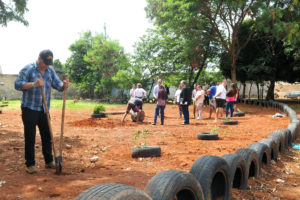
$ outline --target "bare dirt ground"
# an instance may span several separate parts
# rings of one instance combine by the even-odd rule
[[[212,155],[221,156],[229,153],[233,153],[240,148],[246,148],[250,144],[267,137],[274,130],[288,127],[289,118],[274,118],[270,117],[279,111],[274,109],[251,106],[239,105],[240,109],[246,112],[246,117],[236,118],[240,124],[233,126],[222,125],[220,121],[215,124],[212,119],[207,119],[208,115],[207,109],[204,107],[203,120],[191,119],[190,125],[182,126],[183,119],[178,119],[178,108],[174,105],[167,105],[165,112],[166,117],[164,126],[159,125],[160,119],[156,126],[151,125],[154,114],[154,105],[148,104],[143,106],[147,116],[142,124],[133,123],[128,115],[125,124],[121,122],[121,115],[113,115],[106,119],[90,119],[91,110],[67,110],[65,120],[65,140],[63,158],[63,174],[59,176],[54,174],[55,170],[45,169],[42,155],[40,138],[38,134],[36,140],[36,166],[39,172],[31,176],[25,172],[23,128],[20,111],[4,111],[0,116],[0,161],[0,199],[73,199],[89,187],[104,183],[119,183],[131,185],[143,190],[147,183],[155,174],[165,170],[174,169],[188,171],[195,160],[204,155]],[[299,150],[292,150],[280,157],[279,161],[269,169],[264,170],[264,175],[257,179],[249,179],[251,188],[245,191],[233,190],[234,199],[300,199],[300,168],[299,164],[300,154]],[[149,134],[147,141],[147,145],[159,145],[162,149],[162,157],[153,158],[135,159],[131,158],[130,148],[134,146],[132,140],[137,130],[143,130],[148,128]],[[197,140],[196,134],[203,131],[208,131],[216,125],[218,129],[220,140],[214,141]],[[52,123],[56,146],[58,143],[60,130],[61,110],[51,110]],[[94,164],[89,160],[94,156],[98,156],[99,160]],[[114,111],[121,110],[116,108],[107,111]]]

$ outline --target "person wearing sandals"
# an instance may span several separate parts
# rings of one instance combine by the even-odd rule
[[[179,112],[179,118],[183,117],[182,116],[182,108],[180,104],[180,94],[182,90],[182,88],[180,84],[179,86],[175,93],[174,98],[174,104],[178,104]]]
[[[161,123],[159,124],[163,125],[164,123],[164,111],[166,104],[168,100],[168,97],[167,93],[162,85],[159,88],[158,93],[156,99],[157,102],[155,110],[154,121],[152,124],[152,125],[156,125],[157,120],[157,116],[158,116],[160,110]]]
[[[235,85],[236,84],[232,83],[230,88],[229,89],[226,94],[226,119],[228,116],[228,112],[230,108],[230,119],[233,115],[234,109],[234,103],[236,100],[236,95],[237,91],[235,87]]]
[[[197,120],[201,120],[202,118],[202,108],[204,100],[204,96],[205,94],[204,90],[203,90],[201,85],[197,85],[197,91],[195,97],[195,102],[198,114]]]

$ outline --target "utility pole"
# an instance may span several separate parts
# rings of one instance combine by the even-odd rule
[[[107,38],[106,27],[106,23],[104,21],[104,32],[105,40]]]

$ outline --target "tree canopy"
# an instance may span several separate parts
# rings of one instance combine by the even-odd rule
[[[24,15],[28,10],[26,6],[27,6],[27,0],[10,0],[8,1],[0,0],[0,25],[3,26],[7,26],[7,23],[11,21],[14,21],[19,22],[25,25],[28,25],[28,22],[25,20]]]

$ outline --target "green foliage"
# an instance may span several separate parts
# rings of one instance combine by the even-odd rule
[[[142,130],[144,131],[137,130],[133,138],[133,142],[135,147],[139,147],[143,148],[147,146],[146,139],[147,141],[147,137],[149,133],[150,132],[146,129]],[[142,140],[141,138],[142,136]]]
[[[0,0],[0,25],[3,26],[7,26],[7,23],[11,21],[14,21],[19,22],[27,26],[28,24],[24,17],[25,12],[28,11],[27,6],[27,0],[8,0],[6,1]]]
[[[64,66],[60,61],[61,60],[57,59],[53,61],[53,67],[58,76],[62,79],[65,77],[62,77],[66,74],[66,70]]]
[[[210,133],[214,134],[218,134],[218,131],[219,127],[215,125],[213,126],[215,127],[211,127],[208,123],[207,126],[210,130]]]
[[[76,86],[80,88],[81,93],[85,96],[92,98],[94,97],[109,96],[112,90],[115,86],[115,81],[118,81],[120,77],[123,77],[121,72],[117,75],[119,70],[126,70],[130,65],[129,59],[128,55],[124,53],[124,49],[120,46],[119,41],[111,40],[106,36],[102,34],[96,34],[95,36],[90,32],[86,32],[81,35],[80,39],[74,42],[70,47],[72,53],[71,57],[67,61],[66,66],[69,77],[71,82],[75,83]],[[117,85],[121,87],[125,86],[121,84],[125,81]]]
[[[99,114],[101,112],[105,112],[105,108],[104,105],[100,104],[100,105],[95,106],[93,110],[94,115],[95,114]]]

